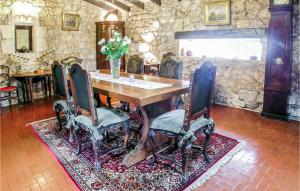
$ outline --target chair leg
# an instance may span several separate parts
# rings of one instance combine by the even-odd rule
[[[101,147],[100,143],[100,140],[95,140],[93,137],[92,141],[94,153],[95,159],[95,167],[96,171],[100,172],[99,171],[101,170],[101,166],[100,153],[100,148],[101,150],[100,145]]]
[[[156,150],[155,139],[154,141],[156,134],[155,132],[150,130],[148,135],[148,139],[150,142],[151,146],[151,150],[153,157],[153,159],[148,162],[152,165],[154,165],[154,164],[157,160]]]
[[[186,143],[184,143],[181,148],[182,162],[182,175],[181,175],[183,182],[186,182],[187,180],[186,174],[187,170],[187,158],[186,147]]]
[[[203,148],[203,154],[206,162],[209,163],[210,163],[210,160],[207,154],[207,149],[210,139],[211,134],[209,133],[205,133],[206,136]]]
[[[19,108],[21,106],[20,101],[19,88],[17,87],[16,91],[18,104]]]
[[[56,111],[55,112],[59,125],[59,132],[61,132],[62,128],[62,122],[60,116],[60,112]]]
[[[12,106],[11,97],[11,92],[8,92],[8,96],[10,108]]]
[[[82,150],[82,143],[78,134],[75,129],[72,129],[75,140],[75,141],[78,145],[78,149],[76,150],[76,154],[79,155],[81,154]]]
[[[111,97],[108,97],[106,98],[107,102],[109,108],[112,108],[111,101]]]

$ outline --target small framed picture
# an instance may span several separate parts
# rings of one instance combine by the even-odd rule
[[[76,14],[68,13],[63,13],[62,26],[62,30],[71,31],[77,31],[79,30],[80,20],[80,15]]]
[[[204,7],[205,9],[205,24],[208,25],[229,25],[230,23],[231,16],[230,9],[230,0],[218,0],[220,1],[207,2]]]

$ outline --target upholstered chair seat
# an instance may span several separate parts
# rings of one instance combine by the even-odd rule
[[[207,119],[207,118],[202,117],[195,120],[191,121],[190,126],[190,130],[189,128],[188,132],[183,130],[182,128],[184,123],[185,112],[186,111],[181,109],[179,110],[174,110],[161,115],[154,119],[151,123],[150,128],[153,130],[160,130],[177,134],[185,135],[188,133],[194,133],[209,125],[213,125],[214,123],[212,119],[212,118]]]
[[[118,125],[121,123],[123,123],[129,120],[129,115],[128,115],[124,112],[118,110],[108,109],[103,107],[101,108],[97,108],[97,113],[99,125],[100,126],[103,128],[105,128],[109,126],[113,126]],[[74,120],[76,124],[82,127],[93,128],[93,124],[91,116],[81,115],[80,115],[76,117],[75,118]]]

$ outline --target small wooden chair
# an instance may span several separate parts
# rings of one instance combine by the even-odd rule
[[[75,115],[74,122],[75,130],[83,129],[90,132],[90,138],[92,142],[95,156],[95,167],[98,172],[101,168],[100,155],[102,155],[117,152],[124,148],[127,149],[129,139],[130,135],[129,116],[124,112],[116,110],[106,108],[102,107],[98,108],[95,107],[94,100],[92,95],[93,91],[90,78],[86,70],[83,70],[79,64],[73,64],[70,70],[71,84],[71,88],[73,97],[73,101],[75,110]],[[106,153],[101,153],[101,146],[106,133],[109,130],[119,129],[121,126],[124,129],[126,134],[124,142],[124,146],[119,148],[115,148],[111,150]],[[75,132],[75,136],[81,151],[81,142]]]
[[[2,107],[2,101],[9,100],[10,107],[12,105],[11,100],[13,99],[18,101],[18,105],[20,106],[20,102],[19,95],[18,87],[16,86],[11,86],[10,84],[9,67],[10,66],[4,65],[0,65],[0,102]],[[6,94],[8,95],[5,95]]]
[[[153,158],[153,163],[157,157],[164,159],[169,160],[182,167],[182,177],[183,181],[187,181],[186,177],[187,163],[187,150],[194,148],[202,150],[205,160],[209,163],[209,159],[207,153],[207,148],[211,135],[214,131],[215,125],[212,118],[210,118],[210,110],[216,72],[216,67],[210,62],[206,60],[201,67],[196,69],[191,75],[188,98],[186,103],[185,110],[176,110],[160,115],[150,123],[149,140],[152,146]],[[176,138],[176,143],[181,151],[182,157],[182,161],[178,161],[172,158],[159,154],[156,150],[155,137],[158,132],[169,137]],[[197,140],[197,135],[200,133],[204,133],[206,137],[203,147],[191,144]]]

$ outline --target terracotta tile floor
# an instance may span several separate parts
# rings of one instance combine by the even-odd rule
[[[212,177],[202,186],[196,190],[208,191],[219,190],[217,191],[230,190],[242,191],[246,190],[295,191],[299,190],[299,124],[295,122],[284,122],[263,118],[257,113],[221,106],[213,106],[212,115],[217,123],[217,131],[236,138],[245,140],[247,143],[246,147],[219,171],[216,175]],[[51,107],[51,101],[40,100],[31,105],[24,106],[23,108],[14,107],[11,109],[2,109],[1,114],[1,191],[37,190],[70,191],[77,189],[57,161],[54,160],[47,150],[25,125],[30,122],[47,118],[54,116]]]

